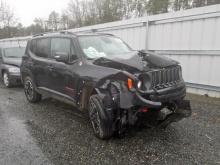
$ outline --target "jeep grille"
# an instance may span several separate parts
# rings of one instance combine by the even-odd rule
[[[162,89],[167,87],[172,86],[179,83],[181,80],[181,69],[178,65],[178,67],[175,67],[162,70],[153,71],[152,74],[152,88],[155,89]]]

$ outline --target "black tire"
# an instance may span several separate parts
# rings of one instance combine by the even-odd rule
[[[42,95],[38,93],[35,89],[31,78],[30,77],[26,77],[24,80],[24,86],[25,94],[29,102],[33,103],[37,103],[42,99]]]
[[[92,125],[95,134],[99,139],[103,139],[102,140],[111,138],[114,132],[113,125],[113,114],[111,111],[107,111],[104,107],[103,103],[99,95],[93,95],[90,97],[89,104],[89,115]]]
[[[10,88],[12,85],[9,79],[9,75],[5,70],[3,73],[3,79],[4,85],[8,88]]]

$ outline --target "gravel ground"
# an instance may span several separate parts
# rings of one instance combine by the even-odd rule
[[[39,104],[30,104],[26,99],[22,87],[6,89],[0,80],[0,164],[34,164],[38,165],[43,164],[90,164],[159,164],[157,165],[166,164],[180,165],[193,164],[207,164],[220,165],[220,99],[210,98],[203,96],[188,94],[186,99],[190,99],[193,111],[192,116],[177,123],[174,123],[165,129],[142,127],[133,127],[128,131],[128,135],[122,139],[113,138],[107,141],[101,141],[94,136],[86,113],[60,102],[49,98],[44,98]]]

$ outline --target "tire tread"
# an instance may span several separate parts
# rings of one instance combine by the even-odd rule
[[[28,80],[32,83],[33,87],[34,93],[33,99],[30,100],[30,98],[29,100],[27,96],[27,98],[29,102],[34,103],[39,103],[37,102],[41,101],[42,97],[42,95],[36,91],[35,87],[34,87],[32,79],[28,76],[26,78],[25,76],[24,83],[25,86],[25,82]],[[26,92],[25,93],[26,95]]]
[[[111,138],[114,132],[113,129],[113,114],[110,112],[106,111],[104,107],[103,102],[97,93],[96,95],[92,95],[90,98],[90,102],[93,101],[96,105],[98,107],[98,111],[100,118],[101,130],[99,134],[97,135],[96,133],[96,136],[100,139],[105,140]]]

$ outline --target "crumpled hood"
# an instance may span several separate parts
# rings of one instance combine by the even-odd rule
[[[4,60],[4,64],[12,65],[15,66],[20,67],[22,60],[21,58],[11,59],[13,58],[7,58],[9,59],[5,58]]]
[[[145,71],[150,69],[151,68],[162,68],[174,66],[180,63],[171,59],[165,57],[161,55],[156,54],[152,52],[146,51],[142,51],[136,52],[138,51],[134,51],[132,52],[119,55],[108,56],[99,58],[93,61],[94,64],[97,65],[119,69],[126,70],[130,72],[137,71]]]
[[[174,66],[179,64],[180,63],[176,61],[168,58],[162,55],[157,54],[149,51],[139,51],[139,56],[143,57],[143,60],[149,63],[149,67],[152,68],[162,68]]]

